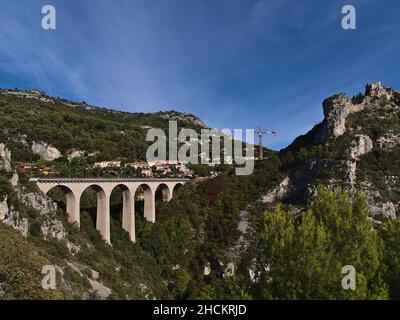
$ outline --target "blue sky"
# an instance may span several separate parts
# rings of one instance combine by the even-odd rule
[[[382,81],[384,85],[400,89],[400,1],[396,0],[257,0],[51,0],[0,0],[0,87],[39,88],[52,95],[133,112],[149,112],[172,109],[193,113],[215,128],[252,128],[259,125],[279,132],[278,137],[269,137],[268,146],[277,149],[288,145],[297,135],[306,133],[315,124],[322,120],[322,99],[335,93],[346,92],[350,96],[364,89],[366,83]],[[57,31],[44,31],[41,27],[41,9],[44,4],[53,4],[57,10]],[[344,31],[341,27],[341,8],[347,4],[355,5],[357,12],[357,30]]]

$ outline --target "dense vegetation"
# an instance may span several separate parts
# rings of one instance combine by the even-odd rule
[[[386,253],[384,243],[379,236],[379,232],[373,228],[369,218],[369,208],[368,204],[362,195],[358,194],[352,204],[344,191],[333,192],[321,187],[318,190],[318,196],[301,217],[296,219],[290,212],[286,212],[278,206],[273,213],[265,213],[260,217],[259,226],[259,235],[256,240],[256,245],[250,250],[256,258],[255,268],[258,279],[254,286],[255,297],[266,299],[375,299],[388,297],[387,288],[395,284],[384,280],[386,267],[383,262]],[[357,273],[356,282],[356,290],[343,290],[341,283],[343,277],[342,268],[348,265],[354,266]],[[388,225],[384,225],[380,230],[385,230]],[[264,267],[268,265],[268,272]]]

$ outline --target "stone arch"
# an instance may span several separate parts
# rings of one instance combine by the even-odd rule
[[[176,191],[183,187],[183,183],[181,183],[179,182],[175,184],[172,189],[173,194],[175,194]]]
[[[100,233],[106,242],[110,243],[110,196],[111,192],[106,190],[97,184],[91,184],[86,186],[82,191],[80,197],[81,197],[86,190],[91,189],[95,191],[97,196],[97,205],[96,224],[96,228]]]
[[[138,191],[141,190],[143,191],[144,209],[144,217],[149,221],[154,223],[155,221],[155,191],[151,188],[149,184],[145,183],[141,183],[141,184],[137,186],[134,196],[136,196]]]
[[[122,192],[123,201],[122,216],[122,225],[123,229],[129,233],[130,239],[131,241],[135,242],[135,203],[134,194],[128,186],[122,183],[114,186],[111,191],[110,195],[115,189],[120,188]]]
[[[171,190],[170,186],[164,183],[162,183],[157,186],[155,193],[156,200],[158,199],[156,198],[161,198],[162,201],[170,201],[172,198],[172,194],[173,190]]]
[[[45,192],[46,196],[50,192],[56,189],[57,189],[61,190],[64,194],[66,198],[66,206],[65,210],[68,216],[68,219],[70,223],[76,223],[80,226],[80,194],[79,194],[69,187],[65,185],[56,185],[52,186],[49,186],[47,190]]]

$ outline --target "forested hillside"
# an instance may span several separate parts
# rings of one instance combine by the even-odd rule
[[[202,122],[192,115],[180,113],[174,111],[154,113],[130,113],[109,109],[90,106],[85,103],[74,103],[63,99],[48,97],[43,92],[30,98],[24,98],[24,92],[17,95],[18,91],[9,91],[14,94],[7,94],[5,90],[0,90],[0,117],[1,121],[0,134],[0,141],[7,142],[7,146],[12,152],[14,161],[35,161],[39,159],[38,155],[32,154],[31,147],[33,142],[41,143],[43,142],[54,147],[61,152],[62,156],[66,159],[69,152],[76,150],[83,151],[94,160],[111,160],[122,156],[129,161],[144,159],[149,144],[145,139],[148,128],[160,128],[168,132],[168,120],[174,120],[178,122],[178,127],[184,127],[198,129],[202,128]]]

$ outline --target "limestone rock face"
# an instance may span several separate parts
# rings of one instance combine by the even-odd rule
[[[112,290],[104,285],[100,282],[96,280],[88,279],[92,288],[92,292],[96,294],[98,296],[100,300],[105,300],[111,295],[112,291]]]
[[[45,220],[41,226],[41,231],[45,240],[46,240],[48,236],[50,236],[57,239],[58,240],[62,240],[66,238],[67,234],[65,228],[60,220],[56,219],[53,219],[49,220]]]
[[[356,161],[352,161],[348,160],[347,162],[346,160],[347,172],[347,183],[349,187],[351,195],[352,194],[354,194],[356,190],[356,173],[357,165]]]
[[[338,94],[324,100],[323,105],[323,110],[326,121],[327,129],[328,136],[332,136],[337,137],[343,135],[346,131],[346,120],[347,116],[351,113],[360,111],[362,109],[362,105],[355,105],[351,103],[351,102],[345,94]]]
[[[84,155],[88,152],[80,150],[73,149],[75,150],[70,150],[68,153],[68,160],[70,161],[74,159],[75,158],[86,156]]]
[[[371,214],[373,218],[381,217],[385,219],[396,219],[396,209],[395,205],[391,202],[385,202],[387,203],[378,204],[371,206]]]
[[[272,203],[276,201],[280,200],[284,197],[288,190],[289,186],[289,177],[286,177],[278,186],[268,193],[262,197],[262,202],[265,203]]]
[[[4,143],[0,143],[0,170],[4,170],[8,172],[9,172],[12,170],[11,163],[11,151],[9,151],[6,147]]]
[[[29,219],[20,217],[20,214],[16,211],[14,209],[11,205],[9,208],[7,200],[8,198],[7,195],[1,203],[0,201],[0,222],[10,226],[14,229],[21,233],[24,237],[28,236],[29,229],[29,225],[28,220]]]
[[[79,253],[81,249],[81,246],[73,243],[73,242],[68,241],[67,243],[67,247],[69,251],[73,256]]]
[[[394,95],[394,91],[390,89],[384,87],[381,83],[382,82],[378,82],[376,83],[367,85],[366,88],[366,96],[375,97],[373,96],[378,97],[384,96],[389,100],[391,100],[392,99]]]
[[[343,135],[346,131],[346,119],[349,114],[361,111],[362,110],[370,108],[379,108],[380,104],[379,100],[385,96],[388,102],[393,102],[395,97],[395,91],[391,89],[383,87],[381,83],[378,82],[374,84],[370,84],[366,86],[365,96],[362,102],[354,103],[344,94],[338,94],[328,98],[323,101],[323,110],[325,118],[325,125],[326,127],[323,134],[325,140],[330,137],[337,137]]]
[[[0,220],[3,221],[7,215],[8,215],[9,211],[7,200],[8,199],[6,195],[3,200],[0,203]]]
[[[17,186],[18,188],[19,181],[19,177],[17,172],[15,171],[10,181],[12,187],[16,188]]]
[[[61,153],[59,150],[52,146],[47,144],[48,143],[39,143],[33,142],[31,148],[33,153],[38,155],[42,157],[44,160],[48,161],[52,161],[61,157]]]
[[[54,202],[49,198],[39,193],[25,193],[19,192],[19,198],[21,202],[25,205],[29,207],[31,207],[39,211],[41,216],[42,215],[46,215],[57,210],[57,204]]]
[[[350,147],[350,155],[352,159],[357,159],[361,156],[372,151],[373,147],[373,143],[370,137],[366,135],[356,135],[356,140],[352,141],[352,143]]]

